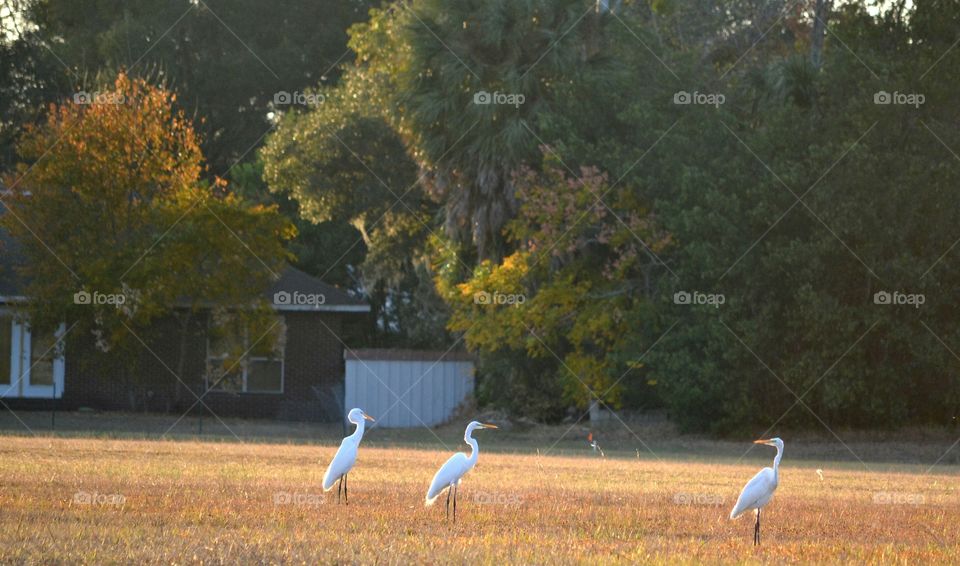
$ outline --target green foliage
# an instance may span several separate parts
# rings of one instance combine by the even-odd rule
[[[24,32],[11,47],[19,57],[8,60],[16,69],[8,73],[14,87],[41,95],[25,101],[28,107],[71,97],[79,88],[91,91],[108,86],[118,71],[164,83],[179,94],[178,106],[188,114],[202,117],[197,126],[203,150],[214,173],[222,175],[257,144],[270,126],[266,118],[278,91],[295,92],[322,81],[335,82],[338,62],[346,49],[346,28],[363,17],[371,3],[361,0],[319,3],[312,0],[221,0],[156,2],[152,0],[105,0],[94,2],[76,2],[72,0],[29,0],[22,3]]]
[[[940,257],[955,240],[956,199],[949,198],[958,178],[950,148],[958,146],[956,105],[948,102],[957,59],[942,56],[952,37],[919,6],[911,21],[892,11],[876,19],[853,4],[834,13],[830,30],[844,42],[828,40],[824,68],[816,72],[806,55],[808,31],[802,19],[784,18],[777,41],[758,48],[743,62],[711,56],[704,67],[701,47],[674,43],[662,58],[677,77],[651,72],[637,54],[621,53],[621,73],[586,72],[573,89],[593,95],[590,111],[560,103],[538,120],[551,147],[539,169],[543,191],[521,191],[519,213],[509,230],[523,252],[480,265],[457,293],[446,293],[455,308],[450,327],[465,333],[469,345],[500,359],[558,360],[557,367],[521,377],[524,364],[517,363],[510,379],[535,384],[545,373],[566,384],[565,399],[583,406],[594,393],[613,406],[647,407],[663,401],[671,418],[685,430],[720,432],[762,431],[770,426],[896,426],[912,423],[949,423],[960,397],[953,375],[957,364],[946,345],[957,344],[947,290],[956,284],[955,262]],[[727,102],[719,108],[669,105],[671,90],[694,90],[724,93]],[[519,306],[473,305],[472,294],[497,289],[504,294],[521,288],[527,300]],[[920,309],[876,305],[874,292],[922,293],[927,300]],[[874,104],[876,91],[923,92],[927,102],[918,106]],[[672,304],[674,292],[722,293],[726,301],[721,307]],[[584,165],[618,180],[599,209],[589,207],[591,192],[603,193],[613,185],[593,182]],[[682,27],[666,10],[660,38],[682,38]],[[544,240],[558,250],[549,262],[536,260]],[[551,161],[560,160],[571,180],[551,175]],[[616,100],[626,84],[637,85],[633,99]],[[508,374],[497,362],[490,371],[497,384]],[[627,19],[641,34],[650,21]],[[636,234],[647,246],[623,247]],[[917,75],[934,67],[918,86]],[[592,189],[578,194],[570,184]]]
[[[271,109],[275,128],[257,157],[231,169],[232,188],[203,187],[211,209],[241,225],[254,210],[272,219],[273,207],[299,220],[293,247],[306,270],[360,290],[374,304],[376,331],[367,332],[370,345],[448,346],[456,335],[480,355],[480,401],[543,420],[557,420],[597,398],[614,408],[663,408],[682,429],[718,433],[761,432],[768,427],[883,426],[948,422],[960,409],[952,291],[960,282],[956,252],[958,114],[954,85],[960,63],[955,46],[960,7],[957,1],[897,2],[878,12],[857,1],[834,5],[820,64],[814,64],[810,4],[745,0],[623,2],[604,15],[589,1],[417,1],[388,3],[348,30],[351,55],[330,81],[294,62],[326,53],[344,37],[307,38],[302,16],[318,8],[291,2],[289,13],[250,7],[242,26],[282,79],[224,75],[245,53],[225,51],[232,40],[218,30],[201,50],[195,40],[214,12],[196,9],[171,41],[157,42],[148,70],[184,92],[181,103],[209,115],[206,144],[218,147],[218,164],[256,143]],[[92,137],[58,161],[56,185],[103,186],[122,229],[114,236],[85,207],[77,222],[77,241],[97,252],[103,244],[131,255],[153,240],[135,227],[173,222],[202,175],[191,140],[154,135],[160,155],[184,155],[183,161],[140,162],[130,152],[151,135]],[[96,25],[78,21],[78,8],[50,0],[36,3],[32,18],[71,46],[71,69],[88,60],[94,68],[123,65],[121,39],[153,36],[170,7],[103,2]],[[64,85],[47,74],[44,43],[28,33],[1,46],[22,64],[0,66],[2,75],[35,90],[0,87],[3,126],[28,119]],[[142,267],[145,277],[159,277],[168,299],[179,281],[166,282],[165,252],[189,258],[189,243],[174,238]],[[71,255],[83,264],[82,277],[102,285],[115,279],[116,262]],[[267,94],[306,88],[321,102],[305,107],[274,107]],[[875,292],[922,293],[920,308],[874,304]],[[26,137],[23,157],[46,171],[41,155],[57,126],[41,138]],[[722,294],[723,305],[675,305],[675,292]],[[286,15],[298,21],[288,38],[272,25],[261,36],[248,29]],[[876,104],[879,92],[923,94],[923,104]],[[678,91],[723,96],[716,106],[674,103]],[[157,205],[120,209],[163,186],[193,187],[146,200]],[[207,240],[218,224],[185,225],[183,235]],[[289,230],[260,217],[272,239]],[[356,21],[345,8],[331,26]],[[103,163],[115,151],[127,167]],[[202,287],[203,268],[190,285]],[[96,158],[80,164],[83,151]]]
[[[261,294],[288,259],[283,243],[294,235],[294,228],[272,207],[248,204],[226,190],[225,183],[207,184],[201,180],[202,157],[193,129],[183,113],[173,109],[173,94],[122,74],[96,104],[65,103],[52,108],[45,124],[27,130],[20,142],[21,165],[6,181],[12,193],[4,202],[10,210],[0,218],[4,229],[19,243],[27,260],[21,271],[27,284],[31,325],[50,329],[65,320],[76,321],[78,334],[92,332],[103,350],[138,353],[158,319],[183,310],[194,313],[209,308],[234,311],[249,324],[271,311]],[[88,293],[92,300],[78,301],[76,293]],[[116,297],[98,302],[97,296]]]
[[[957,169],[946,165],[957,140],[944,125],[956,122],[956,109],[946,101],[957,60],[943,60],[915,91],[907,88],[918,72],[929,68],[943,52],[909,39],[925,32],[878,21],[851,7],[837,16],[833,28],[850,50],[834,44],[820,75],[811,75],[797,59],[770,60],[762,83],[731,80],[733,106],[725,123],[743,142],[715,120],[696,124],[696,146],[679,134],[664,140],[665,153],[701,148],[696,160],[662,177],[677,180],[673,195],[660,199],[659,216],[678,243],[670,257],[678,277],[661,281],[663,303],[678,289],[725,293],[727,301],[720,309],[668,306],[663,311],[664,320],[681,320],[649,358],[673,419],[686,429],[728,432],[769,425],[893,427],[911,423],[948,423],[956,411],[959,392],[952,378],[956,361],[944,345],[955,343],[947,290],[957,280],[953,262],[937,260],[955,239],[950,226],[957,212],[949,187],[957,186]],[[920,309],[874,305],[874,292],[923,293],[927,301]],[[919,107],[874,104],[874,92],[923,92],[927,102]]]
[[[276,205],[279,212],[291,220],[296,228],[296,236],[286,245],[295,258],[293,264],[301,270],[321,279],[327,283],[350,289],[356,289],[358,285],[355,267],[362,263],[366,253],[366,245],[360,242],[361,233],[345,219],[339,219],[316,223],[305,216],[300,209],[300,202],[287,193],[278,191],[270,192],[263,177],[264,163],[260,158],[231,167],[229,176],[230,190],[246,201],[268,206]]]
[[[295,204],[302,223],[314,226],[349,224],[360,234],[351,240],[341,240],[335,249],[344,248],[341,256],[324,258],[330,267],[355,266],[354,283],[373,305],[376,328],[371,328],[365,341],[370,345],[390,345],[444,347],[448,337],[444,328],[447,310],[431,285],[431,275],[426,269],[425,247],[438,204],[426,195],[418,180],[418,167],[391,126],[384,109],[375,105],[370,86],[372,72],[362,67],[351,67],[337,87],[320,90],[324,101],[305,111],[284,113],[260,154],[264,164],[264,179],[276,197],[289,197]]]

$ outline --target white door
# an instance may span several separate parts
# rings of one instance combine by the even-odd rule
[[[61,324],[55,332],[33,333],[28,324],[16,318],[12,313],[0,311],[0,397],[58,398],[62,396],[65,367],[64,363],[62,337],[65,331],[65,325]]]

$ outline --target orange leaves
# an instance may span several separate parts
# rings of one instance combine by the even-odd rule
[[[17,178],[9,183],[16,195],[7,201],[16,214],[0,216],[0,222],[21,245],[28,261],[23,274],[32,282],[27,294],[36,299],[34,317],[58,322],[68,318],[88,319],[111,341],[129,339],[125,326],[146,328],[150,320],[183,303],[245,305],[256,301],[272,276],[283,268],[287,255],[283,244],[296,233],[292,225],[272,207],[251,207],[229,192],[223,178],[203,179],[203,157],[190,120],[172,106],[173,93],[120,73],[111,89],[76,97],[52,107],[44,124],[26,130],[19,145],[21,160]],[[71,298],[80,287],[106,293],[122,289],[131,296],[129,313],[76,308]]]
[[[172,94],[138,79],[132,79],[121,73],[110,91],[90,93],[51,106],[45,124],[25,129],[19,147],[20,157],[27,163],[35,163],[29,176],[24,176],[16,185],[24,184],[31,193],[40,194],[74,184],[71,179],[96,177],[95,186],[86,187],[101,197],[119,199],[132,189],[148,201],[152,195],[184,190],[198,181],[203,170],[202,157],[195,133],[188,120],[171,106]]]

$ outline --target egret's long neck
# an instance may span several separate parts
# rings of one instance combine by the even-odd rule
[[[479,447],[477,442],[471,435],[472,431],[465,434],[464,439],[467,444],[471,446],[472,450],[470,455],[468,459],[468,462],[471,467],[477,463],[479,452]]]
[[[357,426],[355,430],[350,436],[355,442],[359,443],[363,436],[365,428],[365,421],[362,419],[353,423]]]
[[[781,460],[782,454],[782,448],[779,446],[777,446],[777,453],[774,459],[773,469],[777,480],[779,477],[779,465]]]

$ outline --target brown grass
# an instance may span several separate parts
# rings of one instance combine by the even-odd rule
[[[960,495],[956,476],[824,466],[822,482],[812,467],[784,459],[780,489],[764,515],[763,546],[752,547],[752,515],[732,522],[727,517],[741,486],[761,465],[758,459],[744,464],[482,453],[479,466],[464,479],[457,525],[444,523],[444,499],[426,509],[422,498],[433,473],[448,455],[447,451],[363,446],[350,483],[350,506],[335,505],[335,493],[323,495],[317,486],[334,446],[221,443],[7,436],[0,450],[0,561],[58,563],[144,562],[159,563],[589,563],[813,562],[822,563],[960,563]],[[276,503],[288,493],[294,501]],[[81,502],[90,493],[93,503]]]

